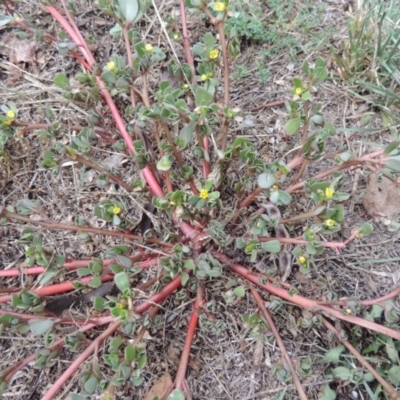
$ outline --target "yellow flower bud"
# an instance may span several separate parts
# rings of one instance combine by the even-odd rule
[[[114,206],[112,210],[113,214],[117,215],[118,214],[121,212],[121,208],[117,206]]]
[[[299,263],[303,265],[307,263],[307,261],[306,257],[302,256],[301,255],[298,259]]]
[[[149,53],[151,53],[153,50],[153,46],[150,44],[146,44],[145,46],[145,50]]]
[[[325,223],[328,227],[332,227],[336,225],[336,222],[335,221],[331,219],[327,219],[325,222]]]
[[[115,72],[117,69],[117,67],[114,61],[109,61],[107,64],[108,69],[111,71]]]
[[[207,81],[208,79],[207,75],[203,74],[201,76],[201,80],[203,81]]]
[[[200,192],[199,198],[200,197],[202,199],[206,200],[208,197],[208,190],[204,189],[203,188]]]
[[[221,12],[225,11],[226,7],[225,3],[221,2],[217,2],[216,1],[215,6],[216,11]]]
[[[295,94],[300,96],[303,92],[302,88],[298,87],[296,87],[295,90]]]
[[[6,114],[7,117],[11,120],[15,119],[16,115],[14,110],[9,110]]]
[[[211,51],[209,55],[209,58],[215,60],[213,59],[217,59],[219,55],[219,51],[216,49],[215,49]]]
[[[327,187],[325,191],[325,194],[326,198],[330,198],[334,195],[335,191],[332,188],[328,187]]]

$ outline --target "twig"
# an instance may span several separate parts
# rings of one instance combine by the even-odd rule
[[[64,224],[55,222],[51,222],[38,220],[32,220],[28,217],[24,216],[4,210],[0,215],[2,215],[8,219],[21,221],[29,223],[46,227],[50,229],[92,233],[94,234],[111,236],[116,237],[132,240],[144,241],[150,243],[157,244],[161,245],[165,247],[171,248],[174,246],[170,243],[164,242],[159,239],[155,238],[146,238],[146,239],[139,235],[130,234],[123,232],[114,231],[97,228],[76,225]]]
[[[260,106],[250,109],[251,112],[253,112],[261,110],[267,108],[269,108],[285,104],[288,101],[286,100],[281,100],[273,102],[264,104]]]
[[[190,43],[188,34],[186,16],[186,9],[184,0],[180,0],[181,24],[182,22],[182,34],[183,44],[185,52],[185,56],[188,63],[191,68],[192,72],[192,83],[196,83],[195,69],[193,57],[190,47]]]
[[[391,400],[399,400],[400,396],[396,389],[389,384],[366,360],[351,344],[349,341],[342,338],[338,330],[333,326],[324,318],[321,319],[323,323],[330,331],[334,333],[338,340],[354,355],[357,359],[374,377],[382,386],[389,395]]]
[[[223,62],[224,72],[223,71],[224,79],[224,106],[228,108],[230,101],[230,95],[229,91],[230,87],[229,78],[229,62],[227,45],[225,36],[224,27],[224,18],[223,20],[217,21],[216,24],[221,44],[223,58]],[[225,150],[227,142],[227,137],[229,124],[229,120],[225,115],[222,119],[221,134],[221,149]]]
[[[399,295],[400,295],[400,286],[388,294],[378,298],[369,300],[362,300],[358,302],[359,305],[364,306],[370,306],[378,304],[380,304],[393,298]],[[329,302],[323,301],[317,301],[318,304],[332,306],[336,305],[341,306],[348,306],[351,301],[349,300],[338,300],[336,301]]]
[[[117,184],[122,187],[127,191],[129,192],[129,193],[133,191],[132,187],[121,179],[121,178],[104,168],[99,165],[88,160],[82,156],[78,154],[73,155],[75,156],[70,157],[70,160],[79,162],[80,163],[101,173],[105,174],[112,180]]]
[[[253,288],[251,288],[251,292],[263,314],[270,328],[273,333],[276,340],[284,358],[289,367],[293,380],[299,395],[300,399],[307,400],[307,396],[306,395],[299,379],[293,366],[292,360],[287,352],[283,341],[276,327],[270,314],[266,308],[259,293]]]

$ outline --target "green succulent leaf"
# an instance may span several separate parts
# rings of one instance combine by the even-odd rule
[[[140,9],[138,0],[118,0],[120,8],[121,11],[127,23],[133,23],[138,15]]]
[[[114,276],[114,281],[118,288],[122,293],[124,293],[130,289],[129,277],[126,272],[122,271]]]
[[[34,336],[41,336],[48,332],[53,326],[54,325],[54,321],[50,319],[45,319],[47,320],[32,320],[28,321],[29,326],[31,331]]]
[[[286,123],[284,126],[284,128],[289,135],[293,135],[297,133],[301,125],[301,119],[299,118],[293,118],[286,122]]]
[[[167,398],[167,400],[185,400],[185,396],[183,392],[179,389],[174,389]]]

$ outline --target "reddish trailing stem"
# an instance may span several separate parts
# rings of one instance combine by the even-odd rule
[[[66,282],[64,283],[56,284],[31,291],[40,296],[48,296],[52,295],[66,292],[71,291],[75,289],[71,282]],[[12,295],[0,296],[0,304],[5,303],[11,301]],[[101,282],[105,282],[113,280],[113,275],[108,275],[101,278]],[[78,280],[82,283],[86,283],[93,279],[93,276],[89,276]]]
[[[148,309],[153,305],[156,303],[160,303],[162,301],[181,285],[181,276],[179,275],[166,285],[164,287],[160,292],[155,294],[141,304],[135,307],[134,310],[136,313],[140,314],[147,310]]]
[[[202,306],[204,293],[204,287],[200,287],[198,290],[198,295],[194,304],[194,308],[192,312],[183,349],[178,370],[176,376],[175,385],[177,389],[184,389],[183,383],[184,383],[187,366],[189,361],[190,351],[198,321],[199,317],[198,315],[199,311]]]
[[[144,269],[148,268],[157,264],[159,255],[157,254],[150,254],[143,253],[130,256],[131,260],[134,264],[135,268],[140,268]],[[27,268],[4,270],[0,270],[0,277],[14,277],[19,276],[24,274],[29,275],[37,275],[46,272],[46,269],[43,267],[34,266],[36,267]],[[75,269],[87,267],[93,260],[87,259],[89,260],[84,260],[68,261],[62,266],[70,271],[77,270]],[[116,262],[114,259],[106,259],[102,261],[103,267],[106,267],[111,264]],[[138,262],[146,257],[147,259],[146,261]]]
[[[254,274],[246,268],[239,264],[231,264],[229,268],[236,273],[242,276],[246,279],[256,284],[271,293],[299,306],[312,311],[322,311],[334,317],[386,335],[398,340],[400,340],[400,331],[377,324],[355,316],[342,314],[340,310],[327,306],[321,305],[316,301],[296,294],[292,295],[286,290],[280,287],[277,287],[270,283],[262,284],[259,276]],[[220,262],[227,263],[233,262],[230,258],[223,254],[218,252],[213,252],[213,254]]]
[[[102,342],[120,327],[121,321],[118,320],[114,322],[101,334],[88,346],[59,378],[41,400],[52,400],[57,392],[59,391],[62,386],[78,369],[95,350],[99,347]],[[181,285],[181,277],[177,276],[158,293],[152,296],[134,309],[135,312],[140,314],[147,310],[156,303],[160,303],[169,295]]]
[[[136,150],[134,147],[132,139],[126,129],[123,121],[118,109],[115,104],[109,92],[102,81],[99,76],[96,76],[96,80],[103,97],[107,104],[124,141],[129,150],[135,154]],[[81,49],[90,66],[95,62],[93,55],[91,53],[78,28],[72,28],[71,26],[61,14],[53,7],[45,7],[48,12],[55,18],[66,31],[74,42],[79,46],[84,46]],[[153,194],[158,197],[163,197],[165,196],[164,192],[149,167],[145,167],[142,171],[144,177]],[[194,230],[187,222],[180,222],[178,225],[184,235],[190,237],[193,235]]]
[[[306,240],[297,238],[288,238],[268,237],[264,237],[260,236],[258,238],[260,242],[268,242],[276,240],[284,244],[306,245],[309,243]],[[332,248],[334,249],[345,248],[346,244],[342,242],[331,242],[323,241],[319,243],[324,247]]]
[[[42,400],[52,400],[56,394],[61,388],[64,384],[76,371],[96,349],[100,346],[103,341],[114,333],[121,325],[121,321],[115,321],[103,332],[94,340],[90,344],[74,361],[67,369],[57,380],[45,394],[42,398]]]

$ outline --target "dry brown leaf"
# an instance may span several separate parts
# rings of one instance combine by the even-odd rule
[[[35,55],[36,51],[36,45],[35,41],[30,40],[26,39],[18,39],[13,32],[9,32],[0,37],[0,55],[6,56],[13,65],[9,71],[9,78],[4,84],[9,87],[12,86],[16,83],[22,78],[22,74],[21,70],[16,66],[19,64],[26,63],[30,63],[36,61]]]
[[[10,32],[1,37],[0,42],[0,54],[8,57],[11,63],[15,64],[20,63],[27,63],[34,62],[35,60],[36,45],[35,41],[27,39],[18,39],[14,33]]]
[[[253,353],[253,363],[256,367],[260,366],[262,361],[263,355],[263,349],[264,345],[263,343],[263,339],[258,339],[256,342]]]
[[[172,379],[169,373],[170,372],[165,372],[165,374],[158,379],[154,384],[145,397],[144,400],[153,400],[153,398],[157,396],[160,399],[165,394],[168,389],[172,384]]]
[[[379,180],[377,174],[371,174],[368,181],[365,194],[363,200],[363,204],[368,214],[369,214],[375,217],[393,217],[400,214],[400,195],[397,187],[395,183],[389,179],[383,176]]]

